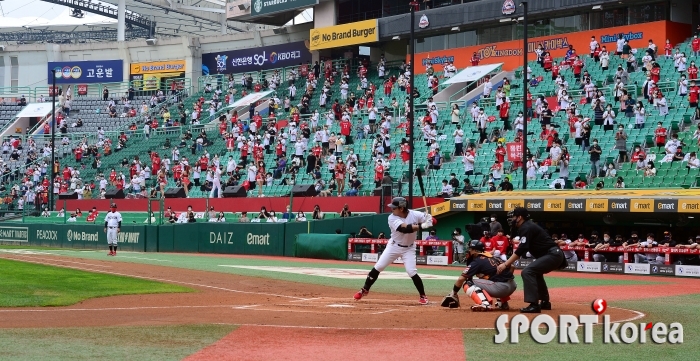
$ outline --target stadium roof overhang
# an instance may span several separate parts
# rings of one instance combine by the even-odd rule
[[[226,33],[243,32],[263,29],[261,27],[236,21],[226,20],[225,0],[125,0],[127,10],[148,22],[155,22],[155,35],[166,36],[203,36],[222,35],[225,29]],[[93,7],[95,3],[84,0],[43,0],[41,1],[72,7],[82,4],[89,4]],[[99,0],[104,4],[115,9],[120,0]],[[140,26],[127,21],[127,29]],[[81,10],[89,12],[97,11],[83,6]],[[112,26],[116,29],[116,21]],[[110,15],[100,14],[106,16]]]

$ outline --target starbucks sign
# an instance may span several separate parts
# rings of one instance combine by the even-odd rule
[[[313,6],[317,4],[319,0],[252,0],[251,7],[251,15],[253,16],[266,15],[300,8]]]

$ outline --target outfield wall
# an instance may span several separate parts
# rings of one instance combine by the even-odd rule
[[[119,237],[119,249],[127,251],[150,252],[172,252],[238,254],[279,256],[295,256],[297,235],[306,233],[323,234],[341,234],[348,235],[357,233],[362,226],[366,226],[370,231],[389,233],[387,221],[388,214],[381,214],[305,222],[275,223],[203,223],[152,225],[123,225]],[[2,222],[0,226],[0,244],[22,245],[43,247],[87,249],[106,249],[108,245],[103,225],[75,224],[35,224]],[[343,244],[334,243],[334,247],[339,247],[339,252],[347,252],[347,241]]]

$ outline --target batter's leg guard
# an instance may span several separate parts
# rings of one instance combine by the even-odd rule
[[[475,285],[473,285],[467,289],[467,294],[477,305],[492,306],[492,297],[486,291]]]

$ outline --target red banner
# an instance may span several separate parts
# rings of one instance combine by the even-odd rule
[[[514,162],[519,161],[521,161],[523,156],[523,143],[511,142],[506,144],[506,150],[508,158],[508,161]]]
[[[88,87],[88,85],[86,84],[79,84],[77,87],[77,91],[78,95],[87,95]]]
[[[50,97],[54,96],[54,94],[58,95],[58,87],[49,87],[48,90],[48,96]]]

